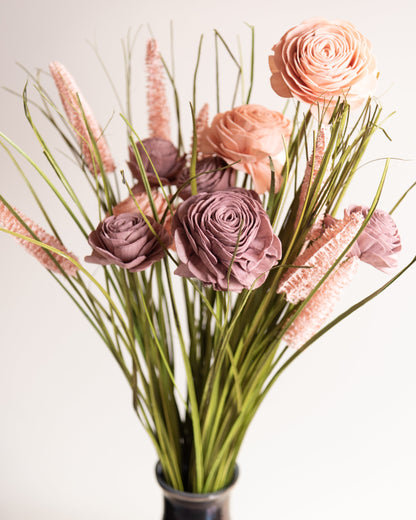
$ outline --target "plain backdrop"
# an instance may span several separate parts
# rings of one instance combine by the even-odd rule
[[[416,437],[415,269],[411,269],[392,287],[314,344],[281,378],[261,408],[248,433],[239,458],[241,476],[232,496],[233,519],[324,520],[415,519]],[[155,451],[132,411],[130,392],[117,365],[81,314],[50,277],[12,238],[0,235],[0,520],[160,520],[162,508],[161,494],[154,477]],[[349,20],[372,41],[380,72],[378,94],[387,114],[395,113],[384,125],[393,142],[381,136],[369,152],[368,159],[395,157],[380,206],[388,211],[415,178],[415,124],[414,9],[412,0],[398,0],[393,3],[306,1],[295,2],[194,0],[110,1],[14,0],[0,5],[0,84],[21,93],[28,77],[17,62],[33,73],[57,59],[71,71],[102,125],[110,121],[106,134],[119,168],[125,168],[126,138],[117,102],[92,47],[96,44],[114,82],[123,95],[123,58],[121,40],[139,30],[133,67],[133,112],[135,125],[144,137],[146,129],[143,50],[151,29],[163,53],[169,58],[170,20],[173,24],[176,74],[189,141],[189,113],[187,108],[200,33],[205,34],[197,103],[210,102],[214,113],[213,29],[219,30],[235,51],[238,33],[245,53],[251,33],[245,23],[256,26],[255,86],[252,101],[279,110],[284,106],[270,88],[267,55],[285,30],[311,16]],[[0,91],[0,129],[46,168],[38,144],[24,117],[21,99],[5,91]],[[22,211],[44,224],[36,204],[6,153],[0,148],[0,192]],[[24,161],[20,161],[50,207],[68,247],[82,257],[90,252],[61,211],[51,193]],[[403,239],[401,266],[405,266],[416,253],[415,222],[416,193],[411,193],[394,215]],[[389,277],[364,264],[337,310],[342,311],[387,281]],[[379,160],[362,169],[349,201],[369,205],[384,163]],[[224,56],[222,70],[225,91],[234,74],[232,63]],[[50,137],[54,152],[64,161],[62,142]],[[76,184],[77,169],[67,171]],[[29,95],[36,96],[33,85],[29,84]],[[48,137],[46,126],[38,123]]]

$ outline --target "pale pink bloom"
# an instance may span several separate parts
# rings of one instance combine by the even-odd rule
[[[252,177],[255,191],[260,194],[270,189],[271,175],[269,156],[273,159],[276,169],[275,187],[277,192],[281,185],[280,166],[276,157],[284,148],[284,142],[289,140],[292,129],[292,122],[279,112],[270,110],[260,105],[250,104],[236,107],[226,112],[217,114],[209,127],[202,132],[200,149],[203,154],[215,154],[221,157],[229,164],[239,161],[233,168],[248,173]]]
[[[152,208],[148,196],[146,192],[141,191],[141,187],[133,187],[132,191],[133,197],[129,196],[112,208],[113,215],[118,215],[124,213],[134,213],[141,214],[137,206],[139,206],[144,215],[153,217]],[[159,220],[163,219],[163,224],[166,230],[170,233],[171,225],[171,212],[168,208],[168,204],[164,195],[156,189],[151,191],[153,201]]]
[[[331,135],[330,129],[327,125],[322,125],[319,131],[316,142],[314,154],[312,153],[307,165],[301,187],[297,212],[294,229],[298,224],[309,192],[308,201],[312,195],[312,186],[315,179],[320,168],[323,157]],[[327,176],[325,173],[321,183],[325,182]],[[316,235],[315,230],[311,231],[312,236]]]
[[[148,116],[149,136],[162,138],[170,141],[170,116],[168,103],[166,93],[163,64],[159,52],[157,43],[155,39],[150,39],[147,44],[146,56],[145,60],[147,75],[147,94]]]
[[[331,227],[326,228],[321,237],[309,245],[305,251],[298,256],[293,264],[300,267],[289,268],[282,278],[278,288],[278,293],[285,293],[287,301],[294,304],[305,299],[335,262],[355,236],[359,230],[365,218],[359,213],[353,213],[350,215],[346,215],[343,220],[335,221]]]
[[[125,199],[112,208],[112,214],[117,215],[123,213],[139,213],[137,206],[139,206],[143,213],[150,216],[152,215],[151,205],[147,193],[136,187],[132,188],[133,197],[130,195]],[[157,190],[152,190],[151,192],[152,198],[159,218],[160,220],[168,207],[167,202],[163,194]]]
[[[64,272],[69,276],[73,276],[77,273],[78,269],[73,263],[66,258],[54,252],[48,251],[40,246],[19,237],[15,237],[17,241],[47,269],[56,273],[62,272],[50,257],[48,252],[52,255],[61,267]],[[33,232],[36,236],[38,241],[61,251],[71,256],[74,260],[78,261],[75,255],[69,253],[59,240],[54,236],[48,233],[37,224],[27,217],[17,209],[13,208],[14,210]],[[34,238],[6,206],[0,201],[0,222],[4,228],[12,232],[32,238]]]
[[[272,49],[274,54],[268,58],[271,72],[271,86],[278,95],[287,98],[293,97],[312,105],[312,111],[316,114],[319,108],[326,111],[326,119],[330,116],[339,98],[345,98],[352,108],[357,108],[375,91],[378,73],[370,42],[350,23],[338,20],[330,21],[319,18],[312,18],[290,29]]]
[[[359,262],[357,257],[353,257],[345,260],[336,268],[312,297],[291,325],[282,338],[285,343],[296,349],[300,347],[305,343],[324,326],[333,311],[336,304],[339,300],[343,290],[351,281],[357,270]]]
[[[105,172],[114,172],[115,165],[101,129],[94,116],[91,109],[81,93],[79,88],[73,78],[63,65],[58,62],[50,62],[49,67],[59,93],[63,107],[68,118],[69,122],[74,129],[81,147],[83,158],[89,170],[94,174],[100,173],[99,162],[94,149],[88,129],[89,129],[96,143],[103,166]],[[87,121],[88,127],[84,121]]]

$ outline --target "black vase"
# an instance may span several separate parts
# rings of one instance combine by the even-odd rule
[[[213,493],[201,494],[178,491],[171,487],[165,482],[161,465],[158,463],[156,467],[156,476],[159,484],[163,490],[164,504],[164,510],[162,520],[231,520],[229,511],[230,499],[230,493],[238,477],[238,467],[236,466],[232,482],[225,488]]]

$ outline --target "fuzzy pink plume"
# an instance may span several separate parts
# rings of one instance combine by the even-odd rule
[[[69,253],[59,240],[54,236],[48,233],[42,228],[18,210],[14,208],[14,210],[33,232],[37,236],[37,240],[45,244],[61,251],[71,256],[74,260],[78,261],[75,255]],[[19,237],[15,237],[18,242],[31,254],[47,269],[56,273],[62,273],[59,268],[42,247]],[[8,230],[31,238],[34,238],[6,206],[0,201],[0,221],[1,225]],[[78,269],[73,263],[66,258],[54,252],[50,252],[65,273],[69,276],[73,276],[77,273]]]
[[[336,304],[339,300],[343,290],[351,281],[357,270],[359,262],[357,257],[351,257],[340,264],[317,291],[291,325],[284,335],[282,340],[290,346],[296,349],[300,347],[305,343],[324,326],[333,311]]]
[[[307,199],[310,197],[310,191],[321,165],[322,160],[331,135],[330,128],[326,125],[322,125],[320,129],[317,137],[315,149],[310,158],[307,165],[301,187],[299,201],[295,224],[295,229],[298,224]],[[316,238],[316,234],[314,228],[311,229],[311,235]],[[325,182],[325,174],[322,181]],[[310,240],[314,238],[306,237]],[[307,195],[309,190],[309,196]],[[319,220],[323,220],[323,217]]]
[[[335,262],[355,236],[364,221],[363,215],[359,213],[352,213],[349,215],[345,215],[344,219],[334,222],[333,226],[326,228],[321,237],[307,247],[308,248],[295,259],[294,265],[299,267],[289,268],[282,278],[278,288],[278,293],[285,293],[287,301],[294,304],[305,299]]]
[[[81,146],[83,157],[87,166],[91,173],[95,174],[100,173],[99,162],[88,131],[88,128],[96,142],[105,173],[114,172],[115,165],[101,129],[96,120],[89,105],[83,97],[78,87],[73,78],[63,65],[58,62],[50,62],[49,67],[59,93],[61,101],[70,124],[76,132],[77,138]],[[86,119],[88,127],[85,122]]]
[[[145,62],[147,74],[147,94],[148,116],[149,136],[170,140],[170,115],[166,92],[163,66],[159,52],[158,45],[155,39],[149,39],[147,46]]]
[[[196,128],[197,146],[198,156],[202,157],[203,155],[200,150],[200,145],[202,137],[203,132],[209,127],[209,106],[206,102],[200,110],[197,115],[195,123]]]

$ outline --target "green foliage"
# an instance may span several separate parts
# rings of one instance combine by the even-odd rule
[[[299,254],[307,234],[322,211],[333,213],[337,211],[375,132],[380,131],[381,107],[369,100],[352,125],[349,105],[339,102],[331,118],[331,136],[315,179],[308,186],[306,203],[295,226],[299,202],[298,182],[309,155],[314,163],[317,135],[322,122],[314,120],[309,111],[303,117],[298,103],[293,116],[294,130],[285,152],[286,158],[282,171],[283,181],[280,191],[264,197],[264,205],[283,246],[283,259],[260,288],[247,290],[237,294],[217,292],[192,279],[172,280],[172,273],[177,263],[173,252],[144,272],[130,273],[115,266],[104,267],[97,278],[68,255],[39,241],[33,233],[28,237],[0,229],[74,261],[79,270],[75,277],[52,275],[81,311],[111,352],[131,387],[133,409],[153,442],[168,482],[177,489],[198,492],[210,492],[224,487],[231,479],[237,457],[246,432],[259,406],[271,387],[289,365],[320,336],[385,289],[414,263],[415,259],[389,282],[327,325],[297,351],[290,351],[281,339],[285,332],[343,258],[351,243],[305,301],[295,305],[288,304],[282,295],[276,292],[281,277]],[[32,79],[41,99],[40,104],[28,100],[26,88],[23,93],[24,111],[50,167],[50,173],[46,172],[15,143],[1,132],[0,139],[31,191],[56,237],[63,240],[15,156],[19,156],[41,177],[85,238],[97,223],[97,216],[87,214],[71,183],[71,174],[65,173],[34,122],[30,106],[36,109],[54,127],[83,172],[85,167],[71,127],[36,77]],[[86,182],[97,201],[99,219],[119,201],[117,178],[111,179],[105,175],[97,143],[89,129],[93,155],[98,158],[96,175],[85,172]],[[130,92],[131,62],[135,38],[123,46],[127,80],[127,97],[124,120],[128,134],[156,220],[158,214],[135,141],[140,140],[131,123]],[[231,105],[242,88],[245,74],[242,64],[220,34],[215,30],[217,106],[220,110],[220,54],[221,48],[236,66],[236,85]],[[193,101],[191,108],[194,130],[190,180],[193,193],[197,190],[195,168],[197,154],[195,120],[196,84],[202,49],[201,37],[193,79]],[[178,149],[183,149],[179,95],[175,85],[174,75],[164,62],[173,90],[178,127]],[[363,230],[377,205],[387,172],[387,161],[367,217],[358,234]],[[250,27],[252,43],[248,92],[244,98],[248,102],[252,94],[254,63],[254,29]],[[186,396],[177,377],[178,371],[186,376]],[[172,194],[160,184],[172,213]],[[240,180],[244,186],[250,183],[249,176]],[[1,201],[11,208],[2,196]]]

